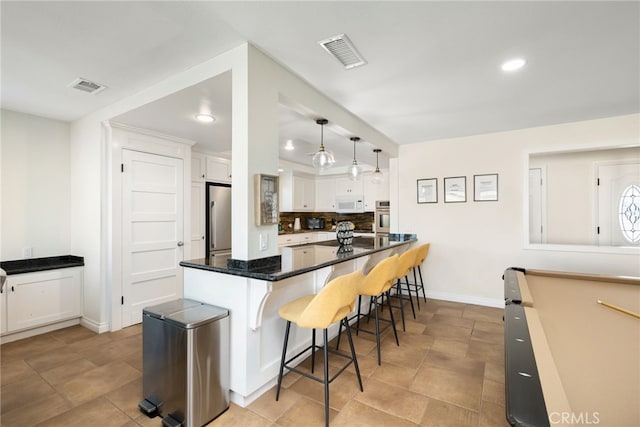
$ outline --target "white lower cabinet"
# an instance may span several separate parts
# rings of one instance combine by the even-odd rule
[[[309,266],[314,264],[315,260],[315,253],[313,248],[304,247],[292,248],[293,256],[293,265],[298,268],[302,268],[302,266]]]
[[[73,267],[39,272],[11,275],[7,277],[2,298],[2,325],[0,329],[3,334],[10,333],[46,325],[51,323],[80,317],[82,313],[82,305],[81,301],[83,277],[83,267]]]

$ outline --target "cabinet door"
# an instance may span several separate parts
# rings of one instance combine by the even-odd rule
[[[359,181],[353,181],[346,177],[341,177],[335,179],[335,192],[337,196],[344,195],[363,195],[363,183],[361,178]]]
[[[335,212],[335,178],[323,178],[321,179],[316,179],[315,184],[315,210],[319,212]]]
[[[206,156],[200,153],[192,152],[191,159],[191,182],[204,182],[206,173]]]
[[[218,182],[231,183],[231,168],[230,161],[226,159],[208,156],[206,160],[206,180],[213,182]]]
[[[81,304],[82,268],[67,268],[42,272],[13,275],[7,279],[7,333],[39,326],[58,321],[81,316]]]
[[[305,191],[304,194],[304,204],[308,210],[313,211],[315,208],[315,179],[305,179],[304,182]]]
[[[293,176],[293,207],[295,211],[311,211],[314,209],[315,189],[314,181],[308,178]]]
[[[303,247],[298,248],[294,248],[292,251],[293,255],[293,264],[294,268],[302,268],[313,265],[315,263],[315,259],[314,250],[311,248]]]
[[[198,182],[192,182],[191,187],[191,250],[190,259],[203,258],[205,254],[205,188],[204,183]]]

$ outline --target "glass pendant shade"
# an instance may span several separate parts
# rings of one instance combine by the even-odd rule
[[[312,163],[315,168],[321,171],[326,169],[332,166],[335,162],[332,152],[326,150],[323,144],[323,131],[324,125],[329,122],[325,119],[319,119],[315,122],[321,126],[321,133],[320,146],[318,152],[315,153],[312,158]]]
[[[383,175],[379,168],[378,159],[378,157],[379,153],[383,150],[379,149],[375,149],[373,150],[376,154],[376,168],[371,177],[371,182],[374,184],[379,184],[381,183],[383,179]]]
[[[362,175],[362,169],[360,165],[355,161],[348,168],[347,173],[350,179],[356,181],[360,179]]]
[[[358,163],[356,157],[356,143],[361,139],[358,137],[352,137],[350,138],[353,142],[354,157],[352,164],[348,167],[347,172],[348,175],[351,180],[356,181],[360,179],[362,174],[362,168]]]
[[[324,146],[321,146],[319,151],[314,154],[312,158],[312,163],[314,167],[319,170],[323,170],[328,168],[332,166],[335,162],[333,154],[329,151],[325,150]]]

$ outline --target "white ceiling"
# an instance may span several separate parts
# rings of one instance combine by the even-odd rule
[[[640,2],[394,2],[206,2],[21,2],[1,1],[1,108],[67,121],[75,120],[248,41],[399,144],[418,142],[640,112]],[[197,141],[205,149],[222,152],[230,150],[230,75],[222,75],[119,117],[119,121]],[[296,148],[293,154],[282,151],[282,158],[308,163],[306,153],[317,149],[320,129],[307,114],[281,108],[281,143],[293,138]],[[365,66],[346,71],[316,43],[339,33],[346,33],[369,63]],[[347,129],[328,128],[324,141],[346,165],[353,154]],[[109,89],[92,96],[66,87],[78,76],[107,85]],[[519,73],[505,74],[499,68],[502,61],[515,56],[525,57],[528,63]],[[194,111],[205,105],[218,119],[213,126],[193,122]],[[372,146],[365,141],[357,146],[361,163],[375,164]]]

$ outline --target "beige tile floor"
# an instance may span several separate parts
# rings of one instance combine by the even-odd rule
[[[391,330],[385,332],[382,343],[382,366],[377,366],[375,342],[372,336],[361,334],[354,340],[365,391],[360,393],[353,368],[349,368],[330,385],[331,425],[336,426],[485,426],[494,427],[507,426],[504,413],[504,374],[502,309],[431,300],[422,303],[416,319],[408,318],[405,332],[399,330],[400,346],[396,346]],[[142,396],[142,327],[138,325],[114,333],[94,334],[80,325],[0,346],[1,382],[0,425],[4,427],[40,425],[45,426],[161,426],[160,418],[149,419],[137,411],[137,404]],[[233,405],[210,426],[319,426],[324,424],[323,386],[293,372],[284,377],[280,401],[275,402],[275,387],[246,408]],[[330,358],[329,363],[334,368],[343,361]],[[347,348],[344,339],[340,348]]]

